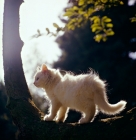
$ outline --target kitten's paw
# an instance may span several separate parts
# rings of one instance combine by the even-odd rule
[[[64,117],[59,117],[61,118],[56,118],[56,120],[54,121],[59,122],[64,122],[65,121]]]
[[[44,120],[47,121],[53,121],[54,118],[52,116],[46,115],[45,117],[44,115]]]
[[[56,119],[55,121],[58,123],[63,123],[64,121],[64,119]]]
[[[87,121],[86,118],[81,118],[78,123],[80,124],[89,123],[88,119]]]
[[[56,123],[62,123],[63,121],[56,119],[56,121],[55,119]]]

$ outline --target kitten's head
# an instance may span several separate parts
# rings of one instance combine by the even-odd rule
[[[44,88],[49,79],[50,72],[46,65],[44,63],[41,68],[40,67],[35,76],[34,84],[35,86],[40,88]]]

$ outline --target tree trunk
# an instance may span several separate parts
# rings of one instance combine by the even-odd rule
[[[28,95],[28,89],[25,80],[23,72],[21,59],[20,54],[23,43],[20,38],[19,35],[19,7],[23,0],[17,0],[19,1],[13,0],[5,0],[4,13],[3,32],[3,52],[4,70],[4,76],[5,84],[7,91],[9,97],[18,98],[23,97],[27,98],[31,98],[30,95],[29,93]],[[12,91],[11,91],[11,87],[15,87],[15,90],[12,89]],[[20,88],[21,86],[21,90]]]
[[[8,97],[8,104],[7,106],[9,109],[13,118],[15,124],[19,127],[22,136],[24,132],[24,127],[22,126],[27,126],[26,121],[28,120],[29,122],[28,116],[35,116],[39,121],[41,114],[32,102],[32,99],[27,86],[24,75],[22,67],[22,63],[20,54],[23,43],[20,38],[19,35],[19,10],[20,6],[23,1],[24,0],[5,0],[4,11],[3,31],[3,51],[4,71],[4,78],[6,90]],[[33,105],[30,104],[32,103]]]
[[[47,139],[54,140],[61,140],[72,139],[70,140],[84,139],[88,140],[89,139],[116,139],[114,140],[121,139],[133,139],[136,135],[136,108],[135,108],[128,112],[123,116],[115,117],[87,124],[81,125],[50,122],[46,122],[41,120],[41,115],[43,115],[35,106],[33,102],[26,83],[22,67],[22,64],[20,54],[23,43],[20,39],[19,34],[19,7],[23,0],[5,0],[4,15],[3,39],[3,49],[4,71],[5,75],[4,76],[6,89],[9,100],[7,106],[11,113],[14,122],[18,127],[20,131],[20,139],[28,140],[43,140]]]

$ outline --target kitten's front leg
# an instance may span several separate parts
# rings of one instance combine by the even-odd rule
[[[52,101],[52,104],[50,110],[50,114],[49,115],[45,115],[44,120],[48,121],[52,121],[56,116],[58,109],[59,111],[60,105],[58,102],[54,101]]]
[[[68,108],[63,106],[61,106],[59,110],[59,113],[56,115],[58,115],[56,121],[57,122],[64,122],[67,116]]]

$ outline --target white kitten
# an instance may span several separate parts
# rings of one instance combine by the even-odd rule
[[[97,112],[97,107],[98,107],[100,111],[106,114],[112,115],[120,113],[125,107],[126,103],[125,101],[121,101],[113,105],[108,103],[108,101],[106,93],[105,83],[99,78],[100,77],[92,72],[88,74],[83,74],[75,76],[67,73],[63,76],[60,74],[59,70],[51,69],[47,68],[47,66],[43,64],[40,70],[36,73],[35,78],[34,85],[39,88],[44,88],[51,102],[50,114],[45,116],[44,118],[46,121],[50,121],[56,119],[56,121],[65,121],[67,114],[69,108],[74,109],[83,113],[85,115],[80,119],[79,123],[87,123],[93,120]]]

